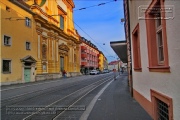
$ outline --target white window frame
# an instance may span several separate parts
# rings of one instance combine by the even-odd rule
[[[3,42],[4,46],[11,46],[12,44],[12,37],[7,35],[3,35]],[[5,42],[5,36],[8,37],[9,37],[9,43],[7,45]]]
[[[31,19],[27,17],[25,19],[25,24],[27,27],[31,27]]]
[[[2,66],[1,70],[2,68],[2,73],[5,74],[11,74],[12,72],[12,60],[10,59],[2,59]],[[6,61],[4,60],[9,61],[10,61],[10,63],[9,67],[10,67],[8,72],[7,72],[3,70],[3,65],[4,67],[3,61]]]
[[[26,40],[25,45],[26,50],[31,50],[31,42],[27,41]],[[29,43],[29,48],[27,48],[27,43]]]
[[[158,20],[156,20],[156,37],[157,47],[157,51],[158,63],[160,64],[164,64],[164,52],[163,50],[163,53],[160,57],[159,51],[160,52],[159,50],[161,46],[162,48],[164,50],[163,40],[163,36],[162,25],[162,21],[161,23],[158,27],[157,23],[158,25]],[[161,35],[162,41],[161,39],[162,44],[160,47],[159,40],[159,34],[161,31]],[[161,60],[161,57],[163,57],[163,60]],[[161,15],[160,18],[157,19],[161,19]]]

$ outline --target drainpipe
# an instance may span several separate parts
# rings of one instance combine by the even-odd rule
[[[130,86],[131,91],[131,95],[133,98],[133,81],[132,74],[133,76],[132,71],[132,58],[131,54],[132,56],[131,47],[131,39],[130,26],[130,19],[129,6],[129,0],[125,0],[127,1],[127,7],[128,21],[128,27],[129,39],[129,43],[130,51],[129,49],[130,55],[130,78],[131,88]]]

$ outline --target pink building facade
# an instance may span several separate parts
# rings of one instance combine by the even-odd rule
[[[81,67],[81,73],[84,74],[88,74],[90,71],[91,70],[95,69],[99,69],[98,58],[99,55],[99,51],[97,47],[92,43],[90,41],[85,39],[86,38],[81,37],[80,39],[82,43],[81,44],[81,59],[80,63]]]

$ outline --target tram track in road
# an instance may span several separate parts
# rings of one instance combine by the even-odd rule
[[[66,85],[63,87],[58,86],[60,87],[56,89],[51,90],[50,89],[48,93],[45,89],[43,93],[44,94],[37,93],[39,94],[28,94],[24,96],[19,97],[15,99],[13,97],[13,99],[6,102],[2,102],[1,105],[5,107],[0,109],[0,110],[5,112],[2,112],[2,117],[7,118],[10,116],[12,117],[14,115],[7,115],[6,110],[7,105],[8,107],[15,106],[15,107],[22,106],[26,107],[27,106],[33,106],[33,105],[38,107],[39,106],[45,106],[51,103],[52,103],[57,100],[63,98],[63,96],[68,96],[66,95],[73,93],[71,92],[78,90],[76,89],[81,89],[83,87],[87,86],[91,84],[95,84],[97,82],[104,81],[108,79],[112,78],[112,75],[105,75],[107,76],[103,76],[91,77],[91,79],[84,80],[82,81],[78,81],[76,85],[74,82],[74,85],[70,84],[69,86],[67,85]],[[20,115],[20,118],[27,116],[28,115]],[[19,116],[18,116],[14,117],[16,118],[17,117],[18,120]]]
[[[90,79],[86,80],[88,81],[83,81],[79,82],[79,81],[73,83],[69,85],[67,82],[67,84],[59,85],[55,86],[51,88],[47,88],[39,90],[36,90],[25,93],[18,95],[10,97],[5,99],[1,99],[1,110],[3,107],[7,107],[5,106],[10,105],[18,103],[22,101],[24,101],[38,97],[45,95],[47,95],[54,92],[65,89],[75,86],[79,84],[85,84],[92,81],[94,79],[92,78]],[[100,78],[100,76],[97,77]]]
[[[110,77],[106,80],[100,80],[96,82],[82,88],[77,90],[70,94],[44,107],[44,109],[42,109],[22,119],[25,120],[41,119],[45,120],[47,119],[57,120],[61,115],[62,114],[66,111],[76,103],[80,100],[84,98],[87,95],[98,87],[104,84],[113,79],[112,75],[111,77]],[[55,111],[58,113],[54,114],[47,115],[45,114],[40,114],[42,113],[46,113],[46,110],[50,110],[47,108],[53,108],[53,107],[55,108],[59,106],[63,106],[61,105],[65,106],[65,109],[63,110],[59,110]]]
[[[72,108],[77,106],[73,106],[85,97],[90,93],[96,89],[100,86],[104,84],[110,80],[106,80],[108,81],[105,81],[102,83],[96,86],[87,92],[82,96],[70,105],[69,105],[68,109],[69,108],[73,107]],[[60,116],[62,115],[67,111],[65,108],[65,110],[61,112],[51,120],[57,120],[62,117]]]

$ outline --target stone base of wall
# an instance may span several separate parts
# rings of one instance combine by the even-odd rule
[[[137,91],[134,89],[133,90],[133,95],[135,99],[145,110],[153,119],[153,114],[152,113],[153,111],[152,106],[152,102],[148,100],[142,95]]]
[[[46,74],[40,74],[36,75],[35,80],[35,81],[44,80],[51,80],[60,78],[64,77],[62,75],[62,73],[48,73]],[[81,73],[79,72],[68,72],[67,75],[67,77],[72,77],[81,75]]]
[[[23,80],[19,80],[19,81],[6,82],[1,82],[0,86],[9,85],[14,84],[25,83],[21,81]]]
[[[60,73],[48,73],[44,74],[37,74],[35,78],[35,81],[46,80],[50,80],[57,79],[62,77],[62,74]]]
[[[37,74],[35,78],[35,81],[29,81],[32,82],[43,80],[49,80],[58,79],[63,77],[62,74],[63,73],[47,73],[45,74]],[[17,80],[19,81],[9,82],[4,82],[0,83],[0,86],[6,85],[17,84],[21,83],[25,83],[25,80],[24,82],[21,80]],[[67,77],[73,77],[83,75],[79,72],[68,72],[67,75]]]
[[[83,75],[79,72],[68,72],[67,75],[67,77],[71,77]]]

